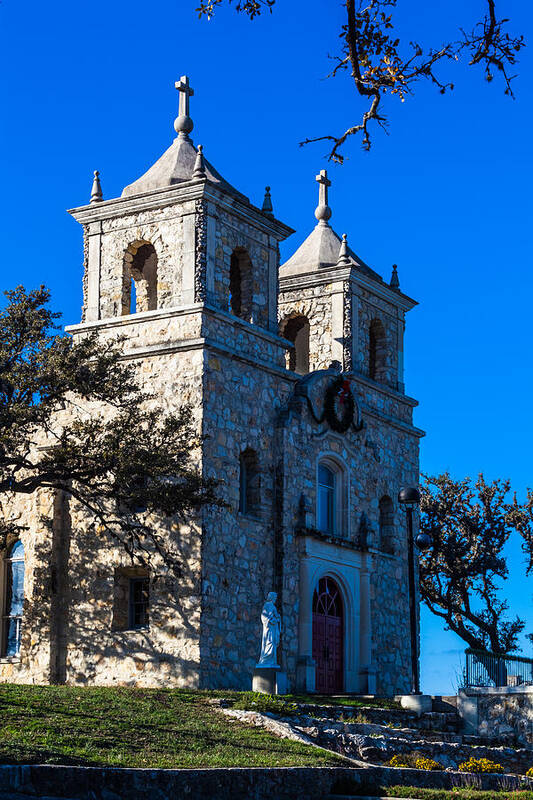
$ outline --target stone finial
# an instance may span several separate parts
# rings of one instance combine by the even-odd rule
[[[182,138],[189,138],[188,135],[193,129],[194,125],[192,120],[189,115],[189,98],[194,95],[194,91],[190,85],[188,76],[182,76],[179,81],[175,81],[175,87],[179,92],[179,114],[174,123],[175,132]]]
[[[337,262],[337,266],[350,266],[351,262],[348,254],[347,235],[345,232],[342,236],[342,242],[340,248]]]
[[[95,169],[90,199],[90,203],[102,202],[103,196],[99,176],[99,171]]]
[[[262,211],[269,216],[273,216],[273,208],[270,191],[270,186],[265,186],[265,192],[264,199],[262,207]]]
[[[328,205],[328,189],[331,185],[331,181],[327,177],[327,171],[322,169],[316,177],[316,180],[319,184],[319,203],[315,211],[315,216],[319,224],[323,225],[327,225],[332,213]]]
[[[397,265],[393,263],[392,270],[392,274],[390,282],[390,288],[396,291],[400,291],[400,284],[398,275],[397,270]]]
[[[196,158],[192,177],[198,179],[206,179],[205,166],[204,158],[203,153],[203,146],[199,145],[197,149],[197,154]]]

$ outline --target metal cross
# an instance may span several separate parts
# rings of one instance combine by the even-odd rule
[[[328,206],[328,189],[331,185],[331,181],[327,177],[327,171],[322,169],[317,177],[316,175],[316,180],[319,184],[319,206]]]
[[[175,88],[180,92],[179,99],[179,116],[189,116],[189,98],[194,95],[194,91],[190,86],[188,76],[181,76],[180,80],[175,82]]]

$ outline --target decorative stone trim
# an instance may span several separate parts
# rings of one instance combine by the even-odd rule
[[[195,200],[195,263],[194,286],[194,298],[195,302],[202,302],[206,300],[207,268],[207,204],[202,200]]]
[[[344,372],[350,372],[353,366],[352,359],[352,348],[353,344],[352,327],[352,293],[349,281],[343,281],[343,350]]]
[[[82,311],[81,322],[84,323],[86,319],[88,296],[88,276],[89,254],[88,225],[83,225],[83,267],[82,290],[83,294]]]

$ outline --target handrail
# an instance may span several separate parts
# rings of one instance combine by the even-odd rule
[[[464,687],[514,687],[533,684],[533,659],[513,655],[497,654],[479,649],[469,648],[465,651],[466,659],[466,665],[464,673]]]

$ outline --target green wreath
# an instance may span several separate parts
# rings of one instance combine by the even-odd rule
[[[353,421],[355,409],[355,403],[349,382],[340,375],[328,387],[325,394],[324,412],[324,416],[331,428],[340,433],[345,433],[348,429]],[[343,410],[342,416],[339,420],[335,410],[335,401],[341,393],[345,393],[341,406]]]

